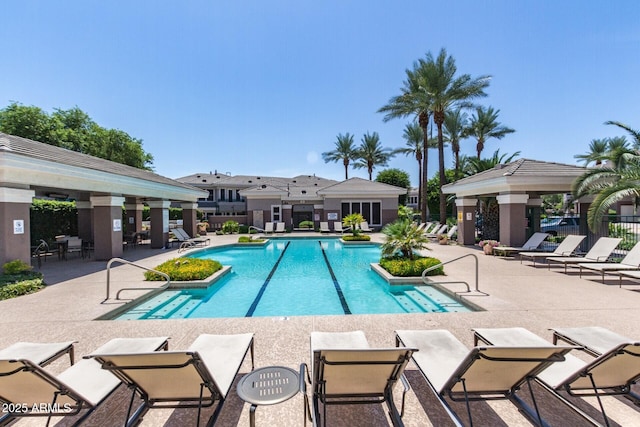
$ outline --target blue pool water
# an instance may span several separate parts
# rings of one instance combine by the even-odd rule
[[[223,264],[232,266],[232,271],[207,289],[190,289],[168,290],[147,301],[122,315],[118,319],[197,318],[272,316],[325,315],[442,312],[467,312],[471,310],[454,299],[432,287],[404,285],[390,285],[370,268],[370,263],[379,261],[381,249],[376,245],[343,245],[339,239],[299,239],[287,240],[273,239],[264,247],[238,246],[206,249],[189,255],[193,257],[215,259]]]

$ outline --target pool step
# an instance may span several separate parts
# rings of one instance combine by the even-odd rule
[[[192,299],[191,295],[185,294],[181,294],[176,296],[172,299],[164,304],[152,313],[144,317],[147,319],[166,319],[170,317],[173,313],[179,310]]]
[[[422,313],[426,310],[421,309],[415,301],[404,293],[399,294],[393,294],[394,297],[404,310],[409,313]]]
[[[171,314],[169,318],[174,319],[180,319],[187,318],[192,311],[201,304],[201,299],[195,299],[192,297],[187,301],[177,310]]]
[[[118,317],[118,320],[133,320],[142,319],[154,311],[158,307],[163,305],[175,298],[182,292],[178,290],[173,291],[169,290],[165,290],[165,291],[150,299],[124,314]]]
[[[424,310],[422,311],[429,312],[444,312],[446,311],[441,305],[436,302],[429,296],[419,289],[414,289],[403,292]]]

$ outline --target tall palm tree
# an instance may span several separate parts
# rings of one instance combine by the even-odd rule
[[[419,179],[422,188],[426,189],[428,174],[428,127],[431,111],[431,96],[423,86],[422,87],[419,80],[420,62],[414,62],[412,70],[405,70],[406,76],[400,95],[392,97],[387,104],[379,109],[378,112],[385,113],[383,120],[385,122],[395,118],[402,118],[410,116],[415,116],[418,120],[418,124],[422,130],[423,140],[422,173]],[[423,191],[419,202],[422,222],[426,222],[427,216],[427,202],[426,191]]]
[[[495,110],[490,106],[486,108],[482,106],[478,106],[470,121],[467,135],[473,137],[477,140],[476,151],[477,157],[481,159],[481,154],[484,148],[485,142],[490,138],[501,139],[508,134],[515,132],[515,130],[504,126],[499,122],[497,120],[500,110]]]
[[[589,152],[584,154],[574,155],[574,159],[575,158],[584,162],[584,166],[588,166],[591,162],[595,162],[595,166],[600,166],[605,159],[607,154],[608,148],[608,141],[605,137],[605,139],[594,139],[590,142],[589,147]]]
[[[520,155],[520,150],[510,155],[506,153],[500,155],[499,150],[496,150],[490,158],[479,159],[476,157],[464,157],[462,160],[462,170],[465,176],[470,176],[494,168],[496,165],[510,163]]]
[[[608,213],[610,207],[624,198],[631,197],[637,199],[640,195],[640,154],[631,150],[619,140],[614,145],[614,150],[608,150],[607,160],[612,160],[603,167],[588,170],[573,183],[572,190],[574,200],[589,195],[596,195],[588,211],[587,218],[588,226],[592,231],[596,231],[602,222],[603,217]],[[629,127],[619,122],[609,121],[604,124],[615,125],[629,132],[634,141],[634,147],[640,147],[640,132]],[[616,157],[624,157],[623,161]]]
[[[407,123],[403,132],[403,137],[405,140],[405,147],[394,150],[394,153],[399,154],[403,154],[406,156],[414,156],[418,164],[418,174],[419,178],[418,195],[418,199],[420,202],[422,195],[422,168],[423,146],[423,132],[418,123],[413,122],[408,124]]]
[[[370,134],[368,131],[363,137],[360,145],[357,150],[357,156],[353,166],[356,168],[366,168],[369,176],[369,180],[372,180],[373,169],[377,166],[387,166],[388,160],[394,156],[393,150],[382,146],[377,131]]]
[[[460,162],[460,142],[465,136],[465,130],[467,126],[468,115],[459,108],[452,111],[447,111],[445,114],[444,126],[443,130],[445,141],[451,144],[451,148],[454,155],[454,163],[455,179],[459,179],[461,175]]]
[[[454,57],[447,55],[446,49],[442,48],[436,59],[429,51],[424,59],[420,60],[419,82],[431,96],[431,109],[437,129],[438,139],[438,147],[440,190],[440,220],[443,224],[446,220],[446,197],[441,188],[447,183],[445,174],[443,124],[445,119],[445,113],[453,108],[471,106],[470,101],[475,98],[487,96],[484,90],[489,84],[490,76],[481,76],[473,79],[468,73],[456,77],[457,68]]]
[[[345,169],[345,180],[348,179],[348,168],[351,161],[355,159],[357,150],[354,144],[354,137],[347,132],[345,135],[339,134],[335,143],[335,148],[333,151],[321,153],[325,163],[342,161]]]

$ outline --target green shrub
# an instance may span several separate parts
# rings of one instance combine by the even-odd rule
[[[222,226],[222,231],[226,234],[237,233],[239,230],[239,226],[238,222],[231,220],[225,222]]]
[[[210,276],[223,267],[218,261],[212,260],[192,258],[174,258],[162,263],[153,269],[168,274],[172,281],[179,281],[202,280]],[[145,272],[145,279],[152,281],[164,280],[164,277],[152,272]]]
[[[370,241],[371,237],[368,235],[357,234],[359,235],[346,235],[342,237],[342,240],[347,241]]]
[[[242,234],[248,234],[249,232],[249,226],[245,225],[239,225],[238,230],[239,233]]]
[[[238,239],[238,243],[260,243],[265,241],[265,239],[258,238],[256,239],[251,238],[253,237],[247,236],[240,236]]]
[[[8,299],[36,292],[45,287],[44,283],[42,278],[36,278],[34,279],[24,280],[16,283],[4,285],[0,286],[0,300]]]
[[[25,273],[31,271],[32,268],[33,267],[21,260],[15,260],[8,262],[3,265],[3,270],[4,274],[9,275],[13,275]]]
[[[410,277],[421,276],[422,272],[426,269],[441,263],[439,259],[431,257],[423,257],[412,260],[405,258],[393,257],[395,258],[381,258],[380,263],[381,267],[394,276],[405,277]],[[444,270],[442,266],[427,273],[428,276],[437,275],[444,275]]]
[[[299,228],[303,228],[310,229],[314,227],[314,225],[313,221],[301,221],[298,226]]]

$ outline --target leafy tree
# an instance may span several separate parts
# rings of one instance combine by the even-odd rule
[[[427,248],[427,244],[429,240],[421,229],[418,229],[417,225],[411,221],[407,220],[398,220],[387,225],[382,229],[382,233],[385,234],[385,241],[381,247],[381,253],[383,257],[391,257],[395,255],[399,252],[403,257],[412,260],[415,258],[415,251]]]
[[[377,166],[387,166],[388,160],[394,156],[394,154],[391,149],[382,147],[377,131],[371,134],[367,132],[363,137],[361,144],[357,149],[356,160],[354,164],[354,168],[366,168],[369,176],[369,180],[372,180],[373,169]]]
[[[427,88],[422,85],[420,76],[421,68],[420,62],[414,62],[412,70],[405,70],[406,75],[400,95],[392,97],[387,104],[379,109],[378,112],[385,113],[383,120],[385,122],[395,118],[402,118],[410,116],[415,116],[422,131],[423,139],[422,172],[419,180],[423,189],[420,201],[420,206],[422,221],[426,223],[427,209],[426,185],[428,174],[428,128],[432,107],[432,97]]]
[[[515,130],[502,125],[497,120],[500,110],[494,110],[491,106],[486,108],[482,106],[478,106],[476,109],[475,114],[471,117],[468,130],[466,134],[475,138],[477,142],[476,149],[476,157],[480,159],[486,140],[492,138],[501,139],[508,134],[516,132]]]
[[[335,148],[333,151],[321,153],[325,163],[342,161],[345,169],[345,180],[348,179],[348,168],[351,161],[356,159],[357,150],[354,144],[353,135],[349,135],[348,131],[345,135],[339,134],[335,143]]]
[[[375,181],[407,189],[408,191],[411,187],[411,183],[410,178],[408,173],[399,169],[396,168],[386,169],[379,172]],[[407,195],[406,194],[399,196],[399,201],[400,205],[406,204]]]
[[[442,48],[437,58],[434,58],[431,52],[427,53],[426,58],[421,60],[419,76],[420,84],[425,87],[430,96],[434,122],[437,128],[438,141],[439,177],[441,186],[447,183],[444,161],[444,145],[443,126],[446,112],[454,108],[471,106],[470,101],[475,98],[487,96],[484,90],[489,84],[490,76],[481,76],[473,79],[468,73],[456,77],[457,68],[454,57],[447,55],[446,49]],[[440,190],[439,202],[441,223],[446,222],[446,197]]]
[[[441,188],[439,176],[435,175],[427,181],[426,189],[425,189],[429,212],[430,212],[431,218],[442,216],[440,210],[440,200]],[[453,195],[447,198],[446,209],[444,217],[453,216],[454,197]],[[445,172],[448,182],[454,181],[455,171],[451,169],[447,169]]]
[[[123,131],[115,129],[107,129],[98,125],[84,112],[77,107],[67,110],[56,109],[50,116],[39,107],[27,106],[14,102],[0,111],[0,132],[22,137],[82,153],[106,159],[138,168],[152,170],[153,156],[143,150],[141,140],[132,137]]]

